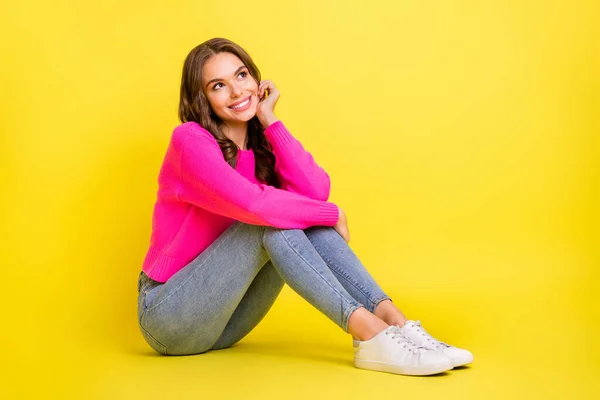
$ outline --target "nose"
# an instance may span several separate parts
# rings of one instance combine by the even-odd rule
[[[236,84],[233,84],[232,87],[231,96],[235,98],[241,96],[243,92],[242,88]]]

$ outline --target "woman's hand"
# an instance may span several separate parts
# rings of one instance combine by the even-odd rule
[[[339,207],[338,206],[339,212],[339,217],[338,221],[334,227],[334,228],[344,239],[347,243],[349,242],[350,238],[349,230],[348,229],[346,216],[344,211]]]
[[[259,101],[257,108],[256,114],[263,128],[267,128],[269,125],[277,120],[274,113],[274,107],[280,96],[280,93],[272,81],[268,80],[262,80],[259,86],[257,96],[258,94]]]

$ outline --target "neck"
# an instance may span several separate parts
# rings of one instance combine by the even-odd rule
[[[229,122],[225,123],[223,131],[225,135],[237,145],[239,149],[246,150],[247,130],[248,125],[246,121],[233,123]]]

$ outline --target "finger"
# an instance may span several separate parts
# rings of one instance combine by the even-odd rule
[[[259,85],[259,92],[261,96],[263,92],[264,92],[265,88],[269,86],[263,81],[264,82]]]
[[[273,93],[277,91],[277,89],[272,81],[268,80],[264,80],[259,86],[259,96],[261,99],[264,95],[265,91],[268,91],[269,96]]]

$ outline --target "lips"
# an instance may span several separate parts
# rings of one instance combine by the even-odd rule
[[[250,98],[252,96],[249,96],[245,98],[228,106],[230,108],[238,105],[244,102]]]

